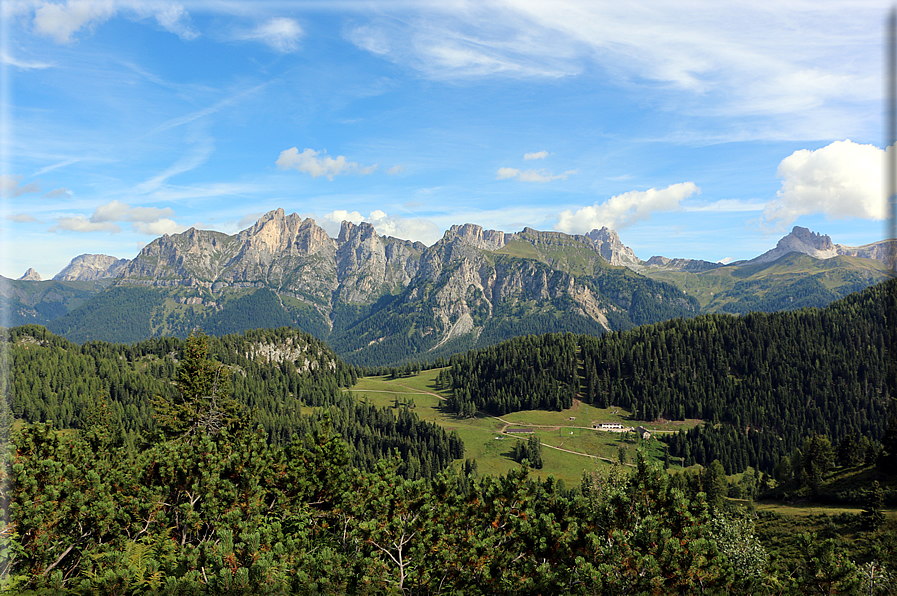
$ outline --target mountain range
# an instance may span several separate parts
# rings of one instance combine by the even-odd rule
[[[38,322],[74,341],[98,340],[128,342],[161,335],[185,336],[196,327],[217,335],[263,327],[296,326],[326,341],[347,361],[363,365],[391,364],[415,358],[432,359],[524,334],[571,331],[597,334],[666,319],[719,311],[736,313],[823,305],[885,278],[891,241],[854,248],[833,244],[830,238],[796,227],[773,249],[751,260],[730,264],[655,256],[644,262],[622,243],[617,233],[604,227],[581,236],[527,229],[509,234],[470,224],[452,226],[433,246],[378,234],[371,224],[344,222],[335,240],[313,221],[279,209],[265,214],[251,227],[234,235],[196,229],[155,239],[130,260],[101,255],[80,255],[50,281],[41,281],[32,269],[20,280],[0,279],[0,297],[10,325]]]

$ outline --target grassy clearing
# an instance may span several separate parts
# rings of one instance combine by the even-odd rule
[[[531,427],[543,444],[543,470],[533,471],[534,475],[544,478],[551,475],[571,486],[578,486],[583,472],[610,464],[602,459],[617,461],[619,446],[623,444],[628,462],[634,461],[638,445],[634,433],[599,432],[591,428],[592,422],[619,422],[632,427],[634,422],[627,420],[630,412],[617,408],[600,409],[578,401],[569,409],[559,412],[536,410],[517,412],[497,418],[482,414],[472,418],[460,418],[445,410],[441,398],[447,398],[451,392],[438,390],[434,382],[439,370],[428,370],[414,376],[394,379],[383,376],[361,378],[351,390],[356,398],[381,407],[412,407],[419,418],[458,432],[465,445],[465,458],[476,459],[481,474],[503,474],[519,466],[510,458],[514,441],[527,439],[529,435],[516,437],[501,433],[508,424],[516,428]],[[675,431],[697,425],[701,421],[688,421],[676,423],[643,424],[659,431]],[[642,444],[652,458],[663,461],[664,446],[656,440],[649,440]]]

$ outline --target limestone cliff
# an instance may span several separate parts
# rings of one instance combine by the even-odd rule
[[[22,277],[18,278],[18,281],[41,281],[41,277],[34,268],[29,268]]]
[[[112,256],[100,254],[84,254],[76,257],[52,279],[59,281],[90,281],[118,277],[123,271],[130,261],[126,259],[119,259]]]
[[[637,271],[642,268],[641,262],[636,256],[633,251],[622,243],[616,231],[608,229],[606,226],[600,229],[596,229],[589,232],[586,236],[593,241],[596,249],[606,261],[612,265],[619,266],[625,266]]]

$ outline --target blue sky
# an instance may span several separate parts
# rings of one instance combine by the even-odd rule
[[[372,222],[381,234],[434,243],[451,224],[474,223],[493,229],[519,232],[523,227],[579,233],[607,225],[643,260],[655,255],[729,261],[756,257],[797,224],[831,236],[834,242],[854,246],[883,239],[882,33],[888,4],[882,1],[666,2],[528,1],[373,2],[93,0],[7,0],[2,4],[0,183],[3,241],[0,275],[17,278],[32,266],[47,280],[80,253],[101,253],[129,259],[154,238],[196,226],[236,234],[272,208],[311,217],[336,237],[341,219]]]

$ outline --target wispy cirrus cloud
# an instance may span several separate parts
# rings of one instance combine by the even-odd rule
[[[744,0],[734,0],[723,11],[711,0],[693,0],[686,5],[657,2],[629,4],[568,0],[546,3],[525,0],[462,2],[416,5],[390,17],[378,16],[345,32],[348,39],[366,51],[434,79],[511,78],[552,78],[576,76],[589,69],[600,68],[610,84],[651,94],[653,101],[679,112],[686,101],[695,117],[738,116],[749,120],[730,130],[716,133],[722,138],[814,138],[840,136],[861,126],[871,134],[874,118],[863,116],[880,98],[880,43],[867,33],[879,27],[886,6],[875,1],[855,4],[782,2],[773,7]]]
[[[269,19],[250,30],[234,33],[233,38],[239,40],[260,42],[279,52],[286,53],[295,51],[299,48],[299,43],[304,33],[302,27],[294,19],[283,17],[275,17]]]
[[[566,180],[568,176],[578,173],[578,170],[569,170],[559,174],[554,174],[545,170],[520,170],[515,168],[503,167],[498,169],[496,176],[497,180],[517,179],[523,182],[531,182],[544,183],[556,180]]]

